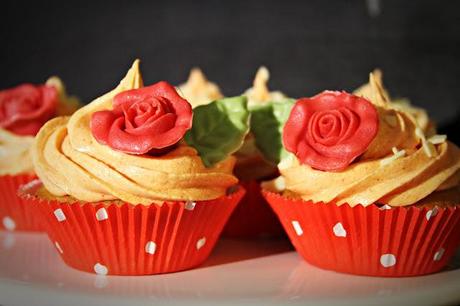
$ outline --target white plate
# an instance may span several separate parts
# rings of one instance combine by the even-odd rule
[[[139,277],[98,276],[73,270],[64,265],[53,246],[44,234],[25,234],[0,232],[0,305],[41,305],[45,306],[60,305],[163,305],[345,305],[435,305],[460,303],[460,259],[459,255],[448,270],[429,276],[406,278],[378,278],[351,276],[318,269],[303,261],[291,248],[287,241],[263,241],[259,242],[230,240],[221,240],[209,260],[202,266],[194,270],[171,274]]]

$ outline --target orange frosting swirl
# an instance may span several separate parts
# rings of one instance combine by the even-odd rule
[[[307,165],[300,164],[293,155],[282,161],[278,166],[282,177],[275,182],[280,190],[280,186],[287,191],[308,200],[316,202],[332,202],[338,205],[346,203],[352,206],[360,204],[365,206],[375,203],[387,204],[391,206],[405,206],[414,204],[436,191],[458,187],[460,179],[460,149],[452,143],[445,140],[445,136],[439,134],[428,139],[413,114],[393,106],[381,84],[380,80],[371,74],[369,92],[365,95],[376,106],[379,116],[379,129],[377,135],[364,153],[359,159],[340,172],[329,172],[316,170]]]
[[[121,200],[129,203],[147,205],[153,203],[161,204],[167,200],[205,200],[214,199],[224,195],[229,187],[237,183],[237,179],[232,174],[236,158],[230,157],[210,168],[204,166],[196,150],[182,143],[175,149],[164,155],[158,156],[132,155],[117,151],[98,143],[91,134],[89,122],[92,114],[97,111],[111,108],[113,97],[121,91],[143,87],[137,60],[118,87],[79,110],[73,116],[56,118],[47,123],[39,132],[32,153],[35,169],[47,190],[55,196],[71,196],[79,200],[90,202],[109,200]]]

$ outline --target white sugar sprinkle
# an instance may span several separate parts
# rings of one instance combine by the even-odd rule
[[[380,163],[381,166],[385,166],[400,158],[404,157],[406,155],[406,151],[404,150],[399,150],[395,147],[392,148],[393,155],[384,159],[381,160]]]
[[[434,135],[428,139],[428,143],[429,142],[435,145],[438,144],[444,143],[447,139],[447,136],[445,135]]]
[[[420,127],[417,127],[415,131],[416,136],[420,139],[422,143],[422,147],[425,153],[428,157],[432,157],[436,155],[436,150],[433,144],[427,141],[424,133]]]

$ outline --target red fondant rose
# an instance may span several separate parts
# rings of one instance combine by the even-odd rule
[[[343,92],[326,91],[311,98],[303,98],[298,100],[292,110],[283,130],[283,143],[287,150],[295,154],[302,164],[307,164],[316,169],[327,171],[340,171],[347,167],[352,161],[363,153],[377,134],[379,121],[376,109],[368,100]]]
[[[43,124],[54,116],[56,112],[58,101],[58,94],[56,89],[51,86],[41,85],[37,86],[30,84],[25,84],[9,89],[0,91],[0,127],[19,135],[28,135],[35,136]]]
[[[151,152],[160,152],[164,149],[174,145],[181,139],[192,124],[192,109],[190,104],[178,95],[173,86],[163,81],[150,86],[123,92],[115,96],[113,103],[113,109],[94,113],[91,120],[91,131],[96,140],[102,144],[107,145],[116,150],[131,154],[143,154]]]

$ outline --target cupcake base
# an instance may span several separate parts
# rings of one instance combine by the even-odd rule
[[[9,176],[11,175],[0,176],[0,229],[11,231],[42,231],[43,229],[40,223],[39,218],[35,215],[36,213],[30,203],[18,197],[18,189],[23,185],[35,179],[37,177],[32,174],[26,174],[22,175],[17,175]]]
[[[376,205],[351,207],[345,204],[340,206],[334,204],[316,203],[286,197],[264,190],[263,194],[278,216],[294,246],[301,256],[310,263],[323,269],[352,274],[373,276],[396,277],[424,275],[439,271],[447,265],[460,243],[460,210],[458,206],[445,208],[435,207],[380,207]]]
[[[215,200],[191,202],[166,202],[161,206],[153,204],[148,206],[115,202],[87,203],[76,202],[68,203],[38,198],[36,193],[41,186],[39,180],[22,188],[21,195],[25,200],[36,205],[40,213],[46,232],[64,261],[73,268],[80,270],[103,275],[145,275],[174,272],[189,269],[199,265],[208,257],[220,234],[225,223],[245,191],[240,187],[233,193]]]
[[[281,224],[270,206],[261,194],[261,190],[260,183],[255,180],[249,181],[241,181],[240,184],[245,188],[246,193],[232,214],[224,228],[222,235],[229,238],[240,238],[244,239],[261,238],[274,238],[285,237],[285,233]]]

